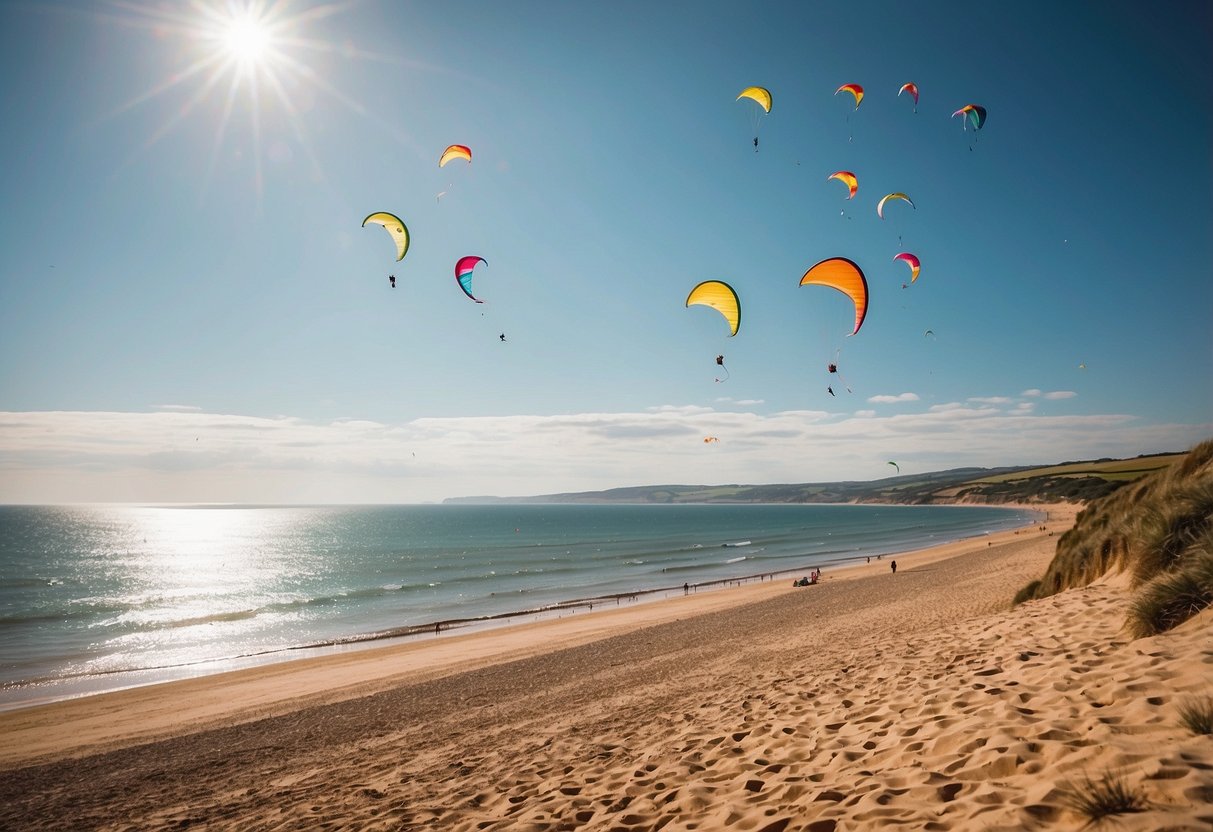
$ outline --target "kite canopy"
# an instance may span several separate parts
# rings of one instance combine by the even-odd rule
[[[444,167],[447,163],[453,159],[464,159],[470,163],[472,158],[471,151],[469,147],[462,145],[449,145],[442,154],[439,161],[439,168]]]
[[[705,281],[694,287],[688,296],[686,302],[687,309],[693,305],[705,305],[718,311],[726,320],[730,328],[730,337],[735,336],[739,330],[740,320],[740,301],[734,289],[726,283],[719,281]]]
[[[857,192],[857,178],[854,173],[847,171],[838,171],[833,173],[827,178],[827,182],[836,179],[842,182],[848,187],[849,191],[848,199],[853,199]]]
[[[864,92],[863,87],[857,84],[844,84],[836,90],[835,95],[844,91],[851,93],[855,99],[855,110],[859,106],[864,96]]]
[[[912,96],[915,106],[917,105],[919,98],[919,91],[917,85],[913,83],[906,83],[899,89],[898,98],[903,92],[907,92]]]
[[[979,105],[968,104],[953,113],[952,118],[960,114],[963,118],[964,129],[968,130],[968,125],[971,123],[975,131],[979,130],[983,127],[986,120],[987,112],[985,108]]]
[[[863,271],[852,261],[845,258],[837,257],[823,260],[809,269],[801,279],[799,285],[818,285],[831,287],[843,293],[855,304],[855,324],[851,335],[856,334],[860,329],[866,315],[868,304],[868,287]]]
[[[409,248],[410,240],[408,229],[400,218],[388,212],[376,212],[366,217],[361,226],[366,227],[368,223],[380,225],[385,228],[394,242],[397,250],[396,261],[402,260]]]
[[[462,291],[471,299],[478,303],[484,302],[473,295],[471,289],[473,271],[477,263],[484,263],[487,267],[487,261],[478,256],[466,256],[460,258],[455,265],[455,277]]]
[[[912,275],[911,279],[911,283],[915,282],[920,273],[920,259],[914,254],[907,252],[902,252],[897,254],[893,258],[894,261],[904,261],[910,266]]]
[[[911,199],[905,194],[905,193],[896,192],[887,195],[879,201],[877,208],[878,217],[883,218],[883,208],[886,202],[892,199],[903,200],[910,204],[913,209],[915,206]]]
[[[712,436],[708,436],[703,439],[704,444],[719,443],[718,437]]]
[[[894,461],[888,461],[888,463],[887,464],[892,466],[896,468],[897,472],[900,473],[900,469],[898,464]]]
[[[765,112],[770,113],[772,105],[772,97],[770,92],[765,88],[757,86],[751,86],[741,91],[736,100],[744,98],[748,98],[753,100],[759,104]]]

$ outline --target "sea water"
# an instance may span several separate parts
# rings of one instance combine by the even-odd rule
[[[472,505],[382,506],[0,506],[0,707],[297,657],[303,648],[330,649],[371,640],[514,620],[509,614],[573,613],[683,591],[684,584],[698,592],[741,579],[773,579],[1028,524],[1036,520],[1033,511],[984,507],[832,505]]]

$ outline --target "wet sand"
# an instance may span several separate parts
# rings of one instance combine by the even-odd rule
[[[1191,735],[1178,722],[1176,707],[1188,697],[1213,693],[1213,617],[1207,612],[1171,634],[1131,642],[1121,629],[1126,595],[1116,580],[1008,609],[1014,592],[1042,572],[1075,509],[1053,507],[1045,531],[1026,529],[874,561],[806,588],[768,582],[488,631],[440,635],[395,645],[73,700],[0,714],[0,828],[459,829],[704,829],[773,830],[1079,828],[1085,821],[1064,803],[1069,780],[1114,770],[1151,801],[1151,811],[1119,817],[1118,829],[1208,829],[1213,823],[1213,739]]]

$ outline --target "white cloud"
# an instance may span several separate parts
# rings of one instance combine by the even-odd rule
[[[1022,392],[1020,396],[1029,397],[1038,397],[1042,395],[1042,390],[1034,388],[1032,389],[1028,389]]]
[[[1013,401],[1011,398],[1003,396],[993,396],[989,397],[969,397],[966,401],[983,404],[1008,404]]]
[[[866,400],[870,403],[894,403],[918,401],[920,397],[916,394],[911,392],[906,392],[896,395],[879,395],[871,396]]]
[[[1057,400],[1073,398],[1077,396],[1077,393],[1073,391],[1054,391],[1043,394],[1043,398],[1050,400]]]
[[[1213,433],[1212,425],[1144,425],[1132,416],[1117,414],[1045,416],[1032,414],[1030,402],[1011,412],[954,402],[884,417],[869,409],[848,415],[818,411],[787,411],[766,415],[749,411],[667,406],[637,412],[425,418],[394,424],[363,420],[316,422],[286,416],[266,417],[195,412],[0,412],[0,502],[66,502],[108,500],[148,502],[412,502],[475,494],[526,495],[662,483],[765,483],[880,478],[887,459],[913,459],[919,471],[973,465],[1009,465],[1184,449]],[[703,436],[720,437],[706,453]]]
[[[188,412],[201,412],[201,407],[190,405],[166,404],[160,405],[153,405],[154,409],[162,411],[190,413]]]

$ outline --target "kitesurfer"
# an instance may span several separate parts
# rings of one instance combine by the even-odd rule
[[[502,333],[498,336],[501,342],[506,342],[506,337],[504,333]]]
[[[828,386],[827,391],[832,397],[836,397],[836,395],[833,390],[832,386]]]

